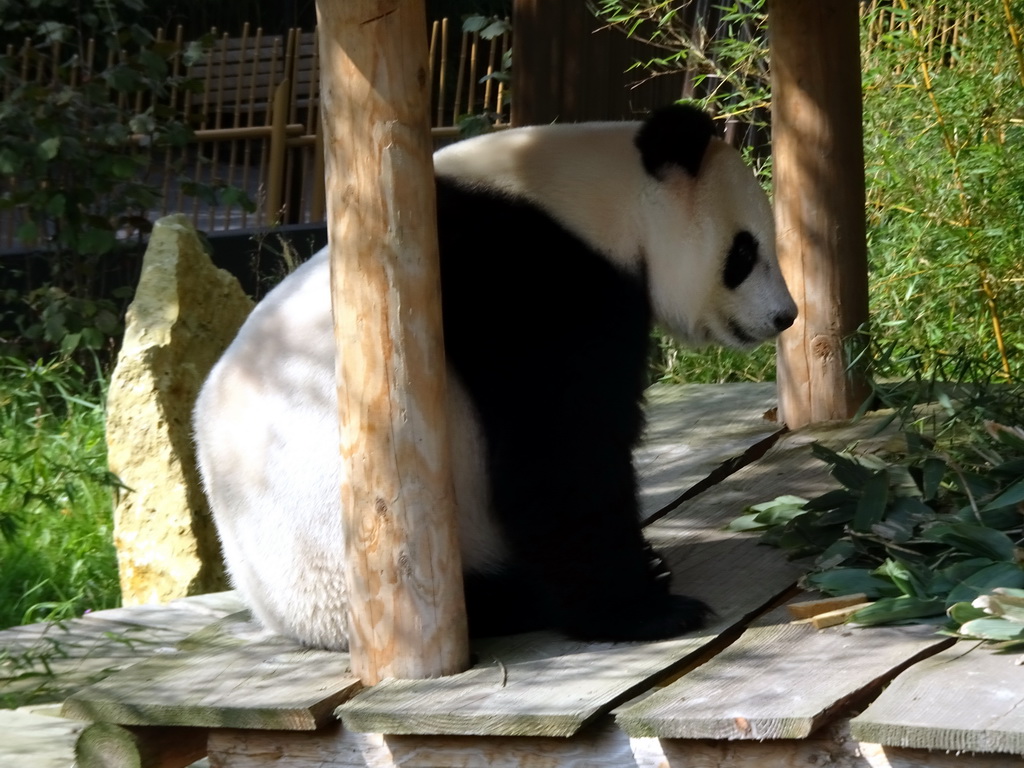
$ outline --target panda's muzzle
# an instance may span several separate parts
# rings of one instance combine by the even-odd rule
[[[786,330],[792,326],[796,319],[796,313],[785,312],[785,313],[780,312],[774,315],[773,320],[774,327],[777,333],[780,333]]]
[[[728,320],[728,328],[733,337],[742,345],[749,345],[757,343],[762,340],[750,334],[744,329],[734,320]]]
[[[740,346],[749,346],[756,345],[792,326],[796,318],[795,313],[785,312],[779,312],[771,317],[771,326],[757,329],[760,333],[750,331],[731,318],[727,323],[728,331]]]

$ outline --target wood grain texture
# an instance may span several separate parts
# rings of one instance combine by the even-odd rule
[[[212,732],[209,745],[211,757],[218,768],[269,768],[287,761],[289,768],[818,768],[1003,768],[1021,763],[1004,755],[962,755],[887,747],[853,741],[845,723],[824,730],[807,739],[789,739],[764,742],[631,738],[606,720],[570,739],[530,737],[502,737],[388,736],[354,733],[335,726],[313,734],[221,730]]]
[[[781,426],[764,415],[776,406],[777,398],[775,387],[771,382],[749,383],[730,384],[726,390],[717,385],[655,385],[647,390],[645,410],[647,425],[640,445],[634,450],[633,459],[637,474],[641,512],[644,519],[674,505],[681,496],[709,476],[713,471],[779,431]]]
[[[140,657],[165,650],[173,650],[175,643],[183,639],[187,633],[165,628],[154,628],[98,619],[78,619],[56,624],[41,624],[18,627],[0,632],[0,650],[4,655],[0,668],[0,703],[8,697],[18,704],[34,704],[60,701],[69,694],[137,662]]]
[[[992,752],[1024,755],[1024,667],[1017,664],[1018,656],[995,653],[973,643],[962,641],[953,647],[912,667],[899,676],[865,712],[850,722],[854,735],[863,740],[895,747],[926,748],[962,752]]]
[[[712,660],[650,696],[619,711],[616,722],[631,736],[647,737],[767,740],[805,738],[851,701],[862,700],[865,693],[874,692],[912,660],[950,644],[952,640],[936,635],[934,627],[832,628],[820,632],[807,624],[791,624],[782,608],[745,632],[740,638]]]
[[[61,701],[68,695],[140,660],[153,654],[172,650],[191,633],[232,611],[242,607],[234,593],[229,592],[178,599],[164,606],[133,606],[94,612],[82,618],[56,623],[42,623],[11,628],[0,632],[0,703],[5,703],[5,696],[17,702],[35,704]]]
[[[778,344],[778,380],[781,418],[791,429],[817,422],[851,417],[868,394],[862,374],[848,371],[850,358],[843,344],[868,318],[859,43],[858,0],[772,0],[769,12],[771,28],[773,177],[779,263],[800,312],[795,324],[781,335]]]
[[[686,637],[655,643],[618,644],[576,643],[549,632],[478,642],[473,647],[479,663],[466,673],[433,681],[388,681],[360,693],[337,710],[347,729],[394,734],[456,734],[538,736],[571,736],[603,713],[717,641],[718,635],[743,622],[793,585],[800,571],[777,550],[759,545],[755,536],[722,530],[746,506],[789,493],[813,496],[836,486],[823,463],[812,457],[808,444],[819,439],[833,447],[844,447],[853,440],[870,435],[884,415],[871,416],[855,425],[834,425],[788,436],[775,445],[762,459],[688,502],[646,529],[647,535],[674,569],[673,590],[703,598],[718,614],[705,631]]]
[[[354,672],[370,685],[385,677],[429,677],[463,670],[469,659],[445,412],[445,369],[442,337],[434,187],[428,114],[426,26],[424,0],[322,0],[317,3],[321,60],[321,91],[335,337],[337,345],[343,525],[350,607],[350,642]]]
[[[62,713],[68,717],[128,725],[258,728],[284,730],[312,730],[332,720],[332,710],[360,686],[350,671],[348,654],[307,649],[286,638],[270,635],[254,624],[230,617],[212,629],[199,632],[181,644],[190,650],[155,655],[93,685],[76,692],[65,701]]]
[[[127,727],[101,722],[89,724],[79,737],[74,750],[76,768],[185,768],[206,755],[207,729],[201,728]]]

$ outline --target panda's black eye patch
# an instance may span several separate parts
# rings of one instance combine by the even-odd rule
[[[749,231],[741,231],[735,237],[726,260],[723,276],[723,282],[728,289],[736,289],[750,275],[758,259],[759,246],[755,237]]]

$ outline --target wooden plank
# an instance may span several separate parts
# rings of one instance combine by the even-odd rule
[[[607,721],[570,739],[526,737],[389,736],[355,733],[333,725],[315,733],[298,733],[222,730],[211,731],[209,746],[211,758],[219,768],[270,768],[286,761],[289,768],[508,768],[725,768],[954,768],[1008,768],[1007,756],[958,755],[885,747],[853,741],[845,724],[825,729],[808,739],[789,739],[766,742],[744,741],[676,740],[649,738],[630,738]]]
[[[953,640],[937,635],[933,626],[860,628],[834,627],[820,631],[807,624],[790,623],[785,609],[779,609],[768,615],[712,660],[650,696],[619,711],[616,722],[632,737],[650,737],[766,740],[806,738],[833,715],[877,689],[913,661],[949,645]]]
[[[774,384],[749,382],[727,385],[655,385],[648,389],[645,408],[647,427],[642,441],[633,454],[640,491],[641,514],[644,519],[676,504],[682,495],[707,477],[713,470],[781,430],[780,425],[764,416],[777,404]]]
[[[350,673],[348,655],[305,648],[288,639],[271,635],[254,623],[232,617],[184,643],[190,650],[156,655],[71,695],[64,703],[64,716],[129,725],[215,726],[291,730],[312,730],[331,720],[331,711],[358,687],[358,681]]]
[[[473,650],[480,662],[468,672],[433,681],[386,681],[363,692],[337,710],[347,729],[394,734],[432,734],[569,736],[673,667],[682,664],[716,642],[718,635],[741,623],[791,587],[800,571],[777,550],[759,545],[755,536],[722,530],[746,506],[785,493],[815,495],[835,486],[824,464],[811,456],[808,446],[817,438],[834,447],[844,447],[856,438],[869,436],[886,415],[872,415],[855,425],[830,425],[783,438],[762,458],[646,529],[648,536],[674,569],[674,589],[706,600],[718,614],[712,625],[697,635],[655,643],[620,644],[576,643],[549,632],[478,642]]]
[[[211,594],[180,598],[167,604],[153,604],[130,606],[97,611],[86,614],[83,618],[89,620],[99,619],[155,629],[170,629],[177,635],[183,633],[187,635],[197,631],[214,621],[246,609],[235,591],[225,591]]]
[[[856,738],[890,746],[934,749],[961,752],[992,752],[1024,755],[1024,669],[1018,663],[1019,655],[998,654],[964,640],[953,647],[913,667],[901,674],[865,712],[852,721],[851,728]]]
[[[30,704],[59,701],[72,692],[133,664],[141,657],[173,649],[175,644],[186,637],[188,629],[156,628],[92,618],[49,624],[40,624],[14,628],[0,632],[0,705]]]
[[[190,596],[173,600],[168,605],[182,608],[211,616],[215,619],[220,619],[243,610],[246,608],[237,592],[229,590],[219,592]]]
[[[74,746],[80,732],[86,727],[86,723],[16,710],[0,710],[0,766],[15,768],[69,768],[74,762]]]

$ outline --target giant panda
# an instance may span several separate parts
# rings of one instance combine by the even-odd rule
[[[693,107],[671,105],[638,122],[568,124],[512,129],[462,141],[435,153],[448,419],[470,630],[478,635],[550,628],[584,640],[644,640],[674,636],[698,628],[710,610],[702,601],[671,592],[668,568],[642,537],[631,451],[642,432],[642,405],[652,323],[657,322],[686,342],[749,348],[791,326],[797,311],[775,261],[772,213],[767,198],[737,152],[716,136],[712,119]],[[282,282],[258,305],[207,379],[193,412],[198,461],[232,582],[265,627],[315,647],[343,650],[347,645],[347,614],[341,543],[335,373],[327,252],[322,250]]]

